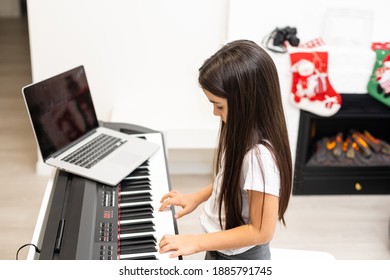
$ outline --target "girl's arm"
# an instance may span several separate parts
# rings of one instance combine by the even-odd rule
[[[174,205],[175,206],[181,206],[182,210],[178,211],[175,215],[176,220],[177,219],[187,214],[191,213],[194,209],[198,207],[198,205],[205,201],[210,197],[212,193],[213,185],[211,184],[206,187],[195,193],[191,194],[182,194],[176,191],[172,191],[162,197],[161,202],[162,204],[158,210],[162,211],[168,206]]]
[[[250,204],[250,218],[251,222],[247,225],[243,225],[235,228],[218,232],[195,235],[167,235],[162,238],[160,242],[160,254],[169,251],[174,251],[169,257],[176,257],[182,255],[188,255],[204,251],[208,251],[234,249],[254,245],[263,244],[268,242],[272,239],[275,229],[278,217],[278,197],[260,192],[256,191],[248,191]],[[263,219],[262,224],[260,229],[261,219]],[[264,197],[264,209],[263,206],[263,195]]]

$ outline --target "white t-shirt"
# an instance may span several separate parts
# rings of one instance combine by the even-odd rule
[[[257,147],[248,152],[244,158],[242,169],[241,181],[242,205],[242,216],[247,224],[249,223],[249,207],[247,190],[252,190],[279,196],[280,186],[280,180],[279,171],[276,165],[274,158],[269,150],[264,145],[258,144]],[[200,221],[203,228],[206,233],[213,232],[217,232],[223,230],[220,226],[218,214],[218,199],[220,191],[222,178],[220,170],[215,179],[213,186],[213,191],[211,197],[204,203],[203,212],[200,217]],[[233,255],[243,253],[254,246],[249,246],[241,248],[226,250],[221,250],[220,252],[227,255]],[[264,175],[264,179],[260,168],[259,161],[260,160]],[[225,224],[225,217],[222,216],[222,223]],[[224,215],[224,208],[223,205],[221,214]]]

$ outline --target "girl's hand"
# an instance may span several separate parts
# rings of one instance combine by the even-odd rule
[[[160,249],[158,253],[164,253],[170,251],[175,251],[169,255],[170,258],[174,258],[180,256],[189,255],[194,254],[199,252],[198,243],[198,235],[164,235],[159,244]]]
[[[192,212],[199,204],[196,194],[182,194],[176,191],[171,191],[162,197],[161,201],[159,201],[163,204],[160,206],[159,210],[162,211],[168,206],[181,206],[182,210],[178,211],[175,215],[176,220],[177,219],[183,216]]]

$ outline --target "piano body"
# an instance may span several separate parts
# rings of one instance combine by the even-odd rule
[[[169,259],[169,253],[158,254],[158,243],[164,234],[177,234],[178,230],[174,216],[174,208],[160,212],[159,209],[161,196],[170,191],[170,186],[164,142],[162,133],[138,126],[120,123],[103,123],[104,126],[143,138],[151,142],[159,144],[161,148],[147,161],[125,178],[118,186],[110,187],[57,169],[48,183],[32,242],[41,250],[38,254],[32,247],[29,252],[28,259],[55,260],[90,260]]]

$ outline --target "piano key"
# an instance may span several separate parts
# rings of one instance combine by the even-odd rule
[[[120,184],[122,186],[137,184],[139,182],[149,182],[150,184],[150,178],[148,177],[146,177],[142,179],[136,179],[131,177],[127,177],[121,181]]]
[[[147,203],[148,204],[133,205],[129,205],[125,207],[119,209],[119,212],[122,216],[122,214],[131,213],[141,212],[144,213],[153,213],[154,208],[153,207],[151,204]]]
[[[150,205],[149,207],[142,205],[140,205],[140,206],[136,208],[132,208],[121,210],[118,215],[119,220],[122,221],[138,219],[150,219],[154,218],[153,213],[153,209]]]
[[[150,243],[152,244],[138,244],[129,246],[125,246],[121,244],[119,249],[119,253],[123,255],[131,254],[144,253],[152,253],[157,252],[156,245],[155,243]]]
[[[121,193],[122,197],[124,195],[126,195],[130,194],[134,192],[147,191],[151,191],[151,187],[152,186],[144,184],[146,185],[141,185],[134,187],[133,187],[130,189],[124,189]]]
[[[149,194],[151,197],[151,190],[141,190],[135,189],[135,190],[120,192],[119,200],[120,199],[124,197],[129,197],[141,194]]]
[[[142,235],[134,236],[125,236],[119,240],[119,243],[126,242],[128,243],[126,244],[130,244],[130,242],[138,243],[153,242],[158,242],[153,234],[140,234]]]
[[[120,203],[140,202],[142,202],[152,201],[151,193],[147,192],[149,193],[141,193],[129,195],[123,196],[121,196],[120,201]]]
[[[137,248],[136,247],[130,248],[121,249],[120,253],[124,255],[130,255],[142,253],[156,253],[158,250],[153,246],[154,247]]]
[[[138,168],[134,170],[128,177],[134,177],[145,176],[149,176],[150,174],[149,169],[147,168]]]
[[[139,256],[127,257],[123,257],[121,256],[120,260],[157,260],[159,259],[155,256],[157,255],[137,255]]]
[[[127,177],[124,179],[128,181],[142,179],[147,179],[148,177],[148,175],[139,175],[137,176],[131,177]]]
[[[142,185],[146,185],[151,186],[150,181],[148,178],[144,178],[142,179],[138,179],[122,181],[120,187],[121,190],[125,190],[129,189],[130,190],[134,187],[136,187]]]
[[[151,232],[155,231],[154,227],[154,223],[151,221],[143,221],[141,222],[129,223],[123,224],[121,222],[120,226],[119,230],[118,230],[120,234],[134,233],[145,232]]]
[[[119,234],[119,238],[117,239],[121,240],[125,238],[129,238],[136,237],[144,236],[146,234],[150,234],[154,236],[155,236],[156,231],[154,229],[153,231],[147,232],[128,233],[121,233]]]
[[[125,202],[119,203],[119,208],[123,208],[135,206],[145,205],[146,201],[142,201],[138,202]],[[152,206],[153,202],[154,201],[149,201],[151,206]]]

